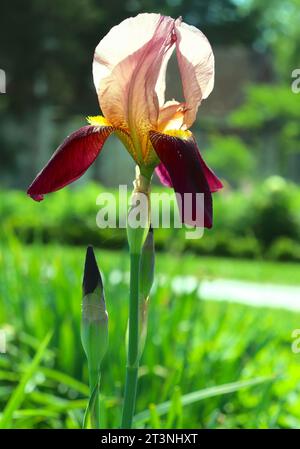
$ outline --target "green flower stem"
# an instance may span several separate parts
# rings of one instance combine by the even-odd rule
[[[135,407],[138,376],[139,358],[139,283],[140,261],[140,254],[130,253],[130,294],[129,317],[129,330],[128,351],[126,373],[125,393],[121,428],[131,428]]]
[[[90,396],[91,398],[95,388],[97,388],[97,390],[93,409],[91,411],[91,427],[94,429],[100,429],[100,402],[99,398],[100,380],[100,376],[99,372],[93,370],[89,370],[89,378]]]

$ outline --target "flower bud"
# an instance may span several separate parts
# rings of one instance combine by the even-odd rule
[[[105,303],[104,292],[101,276],[97,264],[93,249],[90,245],[87,249],[84,272],[83,283],[82,321],[81,326],[81,336],[82,344],[88,360],[89,367],[89,371],[95,373],[100,373],[100,366],[108,346],[108,316]]]

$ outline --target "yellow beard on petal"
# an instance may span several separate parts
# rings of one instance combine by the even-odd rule
[[[137,157],[135,149],[132,141],[130,136],[126,130],[122,130],[121,128],[117,128],[112,125],[110,121],[103,116],[88,116],[87,119],[88,123],[93,126],[111,126],[114,128],[114,132],[121,141],[133,158],[137,161]]]
[[[89,124],[93,126],[112,126],[112,124],[103,116],[89,116],[86,118]]]
[[[168,130],[164,131],[164,134],[169,135],[175,137],[182,138],[180,139],[186,140],[190,139],[192,136],[192,132],[188,130],[183,130],[177,129],[179,130]]]

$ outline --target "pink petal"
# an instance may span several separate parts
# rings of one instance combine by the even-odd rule
[[[182,22],[181,19],[177,19],[175,25],[175,30],[177,39],[176,44],[176,48],[178,63],[182,81],[184,95],[187,109],[184,121],[188,129],[192,125],[195,120],[198,108],[202,100],[208,97],[213,88],[214,82],[214,57],[212,49],[209,42],[202,32],[193,26],[188,25]]]
[[[132,131],[133,136],[141,130],[146,133],[156,124],[159,112],[159,104],[162,100],[162,94],[164,82],[165,61],[170,55],[170,50],[174,43],[174,20],[169,17],[162,16],[158,14],[139,14],[138,16],[124,20],[121,24],[112,28],[108,34],[102,39],[96,49],[93,64],[93,73],[95,86],[98,94],[101,108],[104,114],[115,127],[128,128]]]
[[[185,108],[184,104],[174,100],[166,102],[159,110],[158,127],[158,131],[163,132],[170,130],[174,130],[182,129],[183,125]]]
[[[84,126],[76,131],[66,138],[64,142],[57,149],[47,164],[37,176],[26,192],[35,200],[40,202],[45,194],[56,191],[73,182],[83,175],[88,168],[94,161],[100,152],[106,139],[114,129],[109,126],[98,127],[96,126]]]
[[[166,78],[166,74],[169,61],[174,51],[175,45],[171,45],[169,49],[166,52],[163,58],[160,69],[159,73],[155,87],[155,91],[157,95],[159,107],[164,107],[165,103]],[[176,37],[174,31],[173,33],[174,25],[172,28],[173,38],[174,43],[176,39]],[[175,20],[174,23],[175,25]]]
[[[150,133],[150,140],[169,177],[175,191],[181,195],[182,203],[182,207],[180,207],[180,212],[181,218],[184,223],[199,226],[212,227],[212,202],[211,191],[209,181],[211,182],[213,188],[222,186],[220,182],[213,173],[206,165],[201,157],[195,141],[193,137],[184,139],[152,131]],[[204,224],[201,220],[201,217],[197,217],[197,193],[204,193]],[[192,193],[191,216],[184,215],[185,209],[185,204],[184,193]],[[161,164],[159,170],[162,170]]]

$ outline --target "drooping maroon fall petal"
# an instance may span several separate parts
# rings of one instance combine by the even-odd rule
[[[26,192],[35,200],[40,202],[45,194],[56,191],[73,182],[83,175],[88,168],[95,160],[99,154],[106,140],[114,129],[112,126],[92,126],[88,125],[79,129],[66,138],[64,142],[57,149],[47,164],[36,177]]]
[[[168,173],[174,189],[176,193],[180,194],[182,203],[179,207],[181,218],[184,223],[192,225],[203,226],[210,228],[212,227],[212,199],[211,192],[219,189],[223,186],[216,176],[207,166],[200,155],[195,139],[192,136],[188,138],[181,138],[152,131],[150,133],[150,140],[161,161]],[[204,224],[197,213],[197,207],[201,206],[197,201],[197,193],[204,193]],[[185,206],[186,200],[184,196],[187,192],[191,194],[191,209],[188,214]]]
[[[199,154],[200,158],[200,162],[210,189],[212,193],[217,191],[223,188],[223,184],[220,180],[215,174],[207,165],[203,159],[200,153]],[[173,187],[171,179],[169,174],[166,168],[163,163],[161,163],[156,167],[155,171],[162,184],[168,187]]]
[[[223,185],[219,178],[215,175],[215,174],[207,165],[201,155],[200,151],[198,151],[198,153],[203,172],[208,183],[210,190],[212,193],[222,189]],[[197,146],[195,139],[193,138],[196,148]]]

